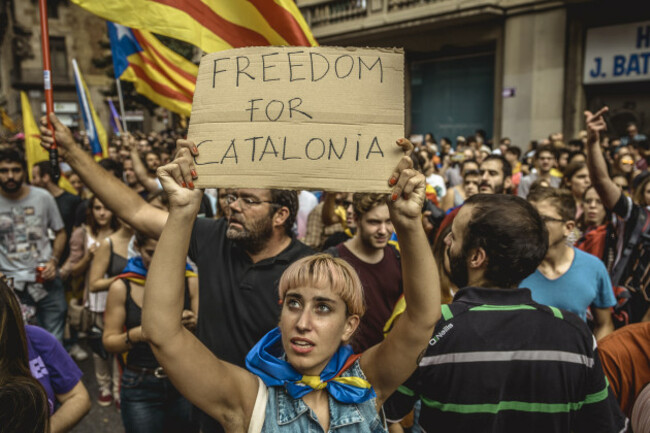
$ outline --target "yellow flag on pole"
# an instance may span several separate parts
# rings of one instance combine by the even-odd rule
[[[28,175],[30,182],[32,181],[32,172],[33,166],[39,162],[49,160],[49,154],[40,144],[40,132],[38,128],[32,112],[29,100],[25,92],[21,90],[21,99],[23,122],[25,141],[25,153]],[[68,179],[62,174],[59,180],[59,187],[72,194],[77,195],[78,193],[74,187],[70,183]]]

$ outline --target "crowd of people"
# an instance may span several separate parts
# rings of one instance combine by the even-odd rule
[[[29,170],[19,142],[0,145],[0,270],[5,277],[0,284],[0,432],[69,432],[95,403],[120,410],[125,432],[315,431],[366,432],[437,431],[650,432],[650,145],[633,123],[622,138],[607,130],[607,107],[595,113],[585,112],[585,131],[568,142],[557,132],[523,150],[505,138],[491,144],[481,131],[469,137],[435,139],[433,133],[396,140],[404,155],[387,181],[388,194],[247,189],[197,189],[194,161],[199,149],[175,131],[158,134],[124,134],[111,140],[107,158],[95,163],[85,136],[72,133],[52,114],[53,133],[41,119],[42,145],[48,147],[56,137],[65,183],[56,182],[51,164],[44,160]],[[88,396],[77,362],[92,358],[98,395]]]

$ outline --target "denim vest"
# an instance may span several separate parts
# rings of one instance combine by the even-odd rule
[[[266,433],[289,433],[320,432],[324,431],[315,414],[301,399],[294,399],[286,391],[284,387],[268,387],[268,397],[264,423],[262,431]],[[330,423],[329,432],[344,433],[384,433],[388,431],[386,427],[384,417],[379,415],[375,406],[375,398],[360,404],[345,404],[337,401],[328,395],[329,399]],[[355,376],[365,378],[357,360],[342,376]]]

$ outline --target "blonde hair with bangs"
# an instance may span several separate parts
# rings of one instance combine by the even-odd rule
[[[280,301],[284,300],[286,294],[289,289],[300,287],[329,288],[340,297],[346,305],[348,315],[357,315],[361,318],[365,312],[365,306],[363,288],[359,278],[353,267],[342,259],[333,257],[328,254],[316,254],[298,260],[288,267],[282,275],[279,284],[279,293]]]

